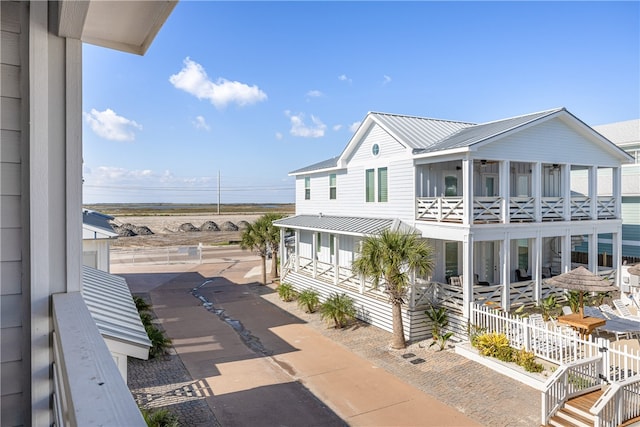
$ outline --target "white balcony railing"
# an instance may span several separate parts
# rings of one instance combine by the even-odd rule
[[[416,219],[426,221],[449,222],[462,223],[464,216],[464,205],[462,197],[417,197],[416,202]],[[473,223],[491,223],[502,222],[502,197],[474,197],[473,202]],[[508,198],[509,222],[536,222],[535,197],[526,197],[512,197]],[[542,221],[565,221],[564,197],[540,197],[540,217]],[[586,196],[575,196],[570,199],[571,220],[587,220],[592,219],[591,208],[591,198]],[[616,201],[614,197],[608,196],[598,196],[597,201],[597,219],[616,219]]]
[[[53,338],[54,361],[53,365],[54,377],[54,414],[56,426],[146,426],[145,422],[86,306],[81,294],[77,292],[52,295],[54,329]]]

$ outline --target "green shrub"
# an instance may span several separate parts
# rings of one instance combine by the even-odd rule
[[[142,297],[137,296],[133,296],[133,300],[137,309],[139,313],[151,310],[151,305],[145,301]]]
[[[540,306],[542,310],[542,314],[545,321],[548,321],[551,315],[551,313],[557,306],[556,299],[554,295],[550,295],[542,300]]]
[[[356,310],[352,299],[344,293],[340,295],[336,293],[329,296],[325,302],[320,307],[321,318],[324,319],[333,320],[335,328],[341,328],[347,325],[348,320],[354,318],[356,313]]]
[[[467,333],[469,337],[471,345],[476,348],[477,348],[477,343],[478,337],[486,333],[486,328],[483,328],[476,325],[473,325],[469,323],[467,326]]]
[[[312,289],[307,289],[298,294],[297,300],[300,307],[304,309],[308,313],[312,313],[316,311],[320,303],[319,296],[318,292]]]
[[[145,329],[150,340],[151,340],[152,346],[149,353],[152,358],[158,357],[167,354],[171,344],[172,340],[165,336],[164,332],[159,329],[153,325],[147,325]]]
[[[518,351],[514,353],[514,360],[517,364],[521,366],[528,372],[534,372],[538,373],[544,371],[544,366],[541,364],[535,361],[535,356],[533,352],[527,351],[523,348]]]
[[[502,333],[486,333],[477,337],[475,346],[483,356],[487,356],[494,357],[500,360],[508,362],[513,361],[513,348],[510,347],[509,341],[506,335]]]
[[[431,343],[430,347],[434,345],[439,345],[439,350],[442,351],[446,346],[447,341],[453,336],[453,332],[444,332],[444,329],[449,325],[448,317],[445,307],[439,307],[431,306],[429,310],[425,311],[425,313],[431,321],[433,342]]]
[[[146,423],[148,427],[179,427],[179,421],[176,415],[175,415],[166,409],[156,409],[154,410],[141,408],[141,412]]]
[[[140,312],[140,318],[142,323],[145,327],[153,325],[152,324],[152,319],[153,319],[152,315],[148,312],[144,311],[146,312]]]
[[[286,302],[288,302],[293,301],[296,297],[296,292],[291,284],[287,283],[281,283],[277,288],[278,294],[281,299]]]

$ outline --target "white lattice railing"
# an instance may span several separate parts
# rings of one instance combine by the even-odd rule
[[[541,197],[541,215],[543,221],[553,221],[564,220],[564,197]]]
[[[584,196],[576,196],[570,198],[571,220],[578,220],[591,219],[590,204],[591,200],[590,197]]]
[[[616,201],[614,197],[610,196],[598,196],[597,199],[597,209],[598,219],[612,219],[616,218]]]
[[[502,197],[476,197],[473,201],[474,204],[473,215],[474,222],[502,222]]]
[[[509,217],[510,221],[517,221],[528,222],[535,221],[535,198],[531,197],[511,197],[509,200]]]
[[[434,221],[453,222],[462,222],[463,218],[463,201],[462,197],[421,197],[416,199],[417,205],[416,215],[417,219]]]

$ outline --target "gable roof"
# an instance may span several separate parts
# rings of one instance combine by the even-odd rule
[[[473,146],[490,142],[495,138],[499,138],[512,132],[516,132],[534,124],[557,117],[561,117],[594,139],[605,145],[606,149],[622,159],[629,161],[631,157],[621,149],[588,126],[564,108],[557,108],[479,124],[375,112],[369,113],[354,134],[340,156],[330,159],[290,172],[291,175],[344,167],[344,162],[356,148],[361,139],[372,125],[377,124],[396,140],[407,147],[413,155],[433,153],[440,153],[450,150],[467,150]]]
[[[592,128],[594,129],[608,139],[621,147],[626,147],[632,145],[640,144],[640,118],[626,121],[612,123],[603,125],[595,126]]]
[[[94,233],[94,238],[98,238],[97,234],[100,234],[108,238],[111,237],[117,237],[118,235],[114,230],[110,223],[110,221],[114,219],[114,217],[94,211],[85,209],[83,211],[83,229],[92,233]]]
[[[287,228],[308,230],[315,231],[329,231],[347,235],[359,236],[376,235],[387,229],[396,230],[416,234],[421,234],[416,228],[397,219],[336,216],[327,216],[321,215],[298,215],[278,220],[273,222],[275,226]]]

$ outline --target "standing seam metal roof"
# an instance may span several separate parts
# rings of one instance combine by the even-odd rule
[[[83,298],[99,330],[102,335],[140,347],[150,348],[151,344],[134,303],[125,279],[91,267],[83,266],[82,274],[83,278],[83,288],[82,292]]]
[[[309,215],[299,215],[274,221],[274,225],[287,228],[316,230],[331,231],[338,233],[363,236],[379,234],[383,231],[388,229],[414,233],[420,233],[417,229],[397,219],[353,217]]]

